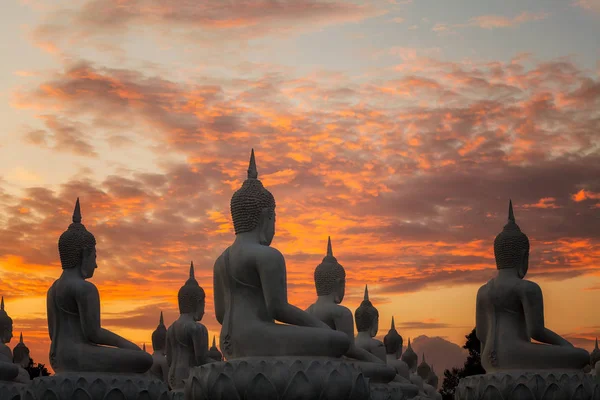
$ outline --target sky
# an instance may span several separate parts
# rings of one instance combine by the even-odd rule
[[[347,271],[347,293],[343,304],[354,310],[361,301],[365,283],[380,314],[380,337],[385,335],[392,315],[402,337],[438,336],[460,345],[474,326],[475,292],[494,275],[493,240],[506,222],[509,197],[513,202],[517,222],[531,241],[529,277],[543,287],[546,326],[590,351],[600,330],[596,307],[600,302],[600,45],[600,0],[383,0],[361,1],[337,0],[6,0],[0,30],[0,190],[0,289],[17,336],[21,331],[35,361],[47,363],[49,343],[45,307],[46,290],[61,273],[57,247],[58,236],[68,227],[76,198],[80,198],[84,225],[97,237],[98,269],[92,281],[100,290],[103,326],[151,349],[151,335],[163,310],[168,325],[178,317],[176,296],[193,259],[198,280],[208,295],[205,323],[211,336],[220,334],[213,310],[212,270],[215,258],[235,239],[228,207],[231,196],[244,180],[251,147],[255,149],[260,178],[277,200],[277,233],[272,245],[286,256],[289,300],[303,309],[316,299],[312,273],[325,255],[328,235],[332,237],[333,253]]]

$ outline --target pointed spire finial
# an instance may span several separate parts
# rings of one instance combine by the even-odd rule
[[[143,345],[142,349],[145,353],[146,351],[146,346],[144,342]]]
[[[81,223],[82,218],[81,215],[80,204],[79,197],[77,197],[77,198],[73,214],[72,219],[73,223]]]
[[[216,337],[217,336],[213,335],[212,347],[215,347],[216,349]]]
[[[19,342],[22,344],[23,344],[23,335],[21,331],[20,336]]]
[[[162,311],[160,312],[159,325],[164,325],[164,320],[163,313]]]
[[[364,296],[364,301],[369,301],[368,285],[365,285]]]
[[[4,310],[4,297],[2,296],[0,304],[0,310]]]
[[[595,343],[595,349],[599,349],[598,344],[598,339],[596,336]]]
[[[426,362],[425,359],[425,355],[423,351],[422,356],[422,362],[425,363]]]
[[[509,199],[509,205],[508,218],[509,222],[515,222],[515,219],[513,211],[512,200]]]
[[[328,238],[327,251],[327,256],[333,256],[331,241],[330,235]]]
[[[408,346],[410,349],[411,345],[411,340],[409,336],[408,341]]]
[[[252,148],[251,153],[250,160],[248,170],[248,179],[257,179],[258,177],[258,173],[256,165],[254,150]]]
[[[391,329],[394,330],[395,330],[395,325],[394,316],[392,316],[391,321]]]
[[[193,261],[191,261],[189,273],[189,278],[191,279],[195,279],[195,275]]]

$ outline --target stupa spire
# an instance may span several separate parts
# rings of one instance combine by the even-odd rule
[[[511,222],[516,223],[513,210],[512,200],[510,198],[509,200],[509,204],[508,217],[508,221]]]
[[[0,303],[0,310],[2,310],[3,312],[4,308],[4,297],[2,296]]]
[[[596,336],[595,343],[595,349],[599,349],[598,344],[598,339]]]
[[[331,240],[330,236],[328,237],[327,252],[327,256],[329,256],[333,257],[332,247]]]
[[[393,330],[395,329],[395,325],[394,316],[392,316],[391,321],[391,329]]]
[[[368,285],[365,285],[364,296],[364,301],[369,301]]]
[[[82,218],[81,215],[80,204],[79,197],[77,197],[77,198],[73,214],[72,219],[73,223],[81,223]]]
[[[252,149],[249,164],[248,171],[248,179],[257,179],[258,177],[258,172],[257,170],[254,149]]]
[[[142,349],[145,353],[146,351],[146,345],[147,344],[143,343]]]
[[[20,334],[19,343],[23,344],[23,336],[22,331]]]
[[[189,273],[189,278],[191,279],[195,279],[195,273],[194,268],[193,261],[191,261]]]
[[[212,347],[216,347],[216,337],[217,336],[213,335]]]
[[[164,327],[164,320],[163,313],[162,311],[160,312],[159,325],[163,325]]]

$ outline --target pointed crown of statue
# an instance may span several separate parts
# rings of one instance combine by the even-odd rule
[[[418,365],[417,369],[417,373],[423,380],[427,380],[429,377],[431,373],[431,367],[426,363],[425,359],[425,355],[423,353],[422,358],[422,362]]]
[[[258,178],[258,174],[253,148],[251,154],[247,178],[242,185],[242,187],[235,192],[231,199],[230,205],[232,218],[236,235],[241,233],[253,231],[258,225],[260,218],[263,209],[269,209],[273,213],[276,205],[274,197],[268,190],[264,188],[262,183]]]
[[[355,311],[355,319],[357,330],[358,332],[362,332],[367,331],[371,328],[375,319],[379,317],[378,311],[372,304],[369,299],[368,289],[367,284],[365,287],[364,298],[360,305]]]
[[[23,341],[23,335],[21,332],[19,342],[14,348],[13,351],[13,362],[15,363],[19,363],[24,359],[29,359],[30,357],[30,351]]]
[[[0,301],[0,333],[4,332],[9,329],[12,328],[13,322],[12,318],[9,316],[5,310],[4,304],[4,300],[3,295]]]
[[[385,336],[383,341],[386,350],[386,354],[396,354],[399,350],[401,351],[403,344],[403,339],[401,335],[397,331],[395,325],[394,317],[392,316],[391,324],[391,328]]]
[[[208,355],[211,359],[218,361],[222,361],[222,354],[218,349],[216,345],[216,338],[213,336],[212,346],[209,348]]]
[[[418,361],[418,357],[417,355],[412,348],[410,339],[409,337],[406,351],[402,354],[401,360],[405,362],[409,367],[412,371],[416,366]]]
[[[96,244],[96,240],[93,234],[89,232],[81,222],[82,218],[80,208],[79,198],[77,198],[71,224],[69,226],[67,230],[60,236],[58,244],[59,254],[63,270],[64,269],[72,268],[80,265],[83,255],[83,250],[87,248],[93,248]]]
[[[341,281],[345,280],[346,275],[344,267],[338,263],[337,259],[333,255],[330,236],[328,239],[327,253],[320,264],[316,268],[314,272],[314,280],[317,293],[318,296],[324,296],[333,293],[336,288]]]
[[[494,252],[496,263],[498,269],[512,268],[518,265],[522,260],[523,252],[529,252],[530,245],[528,238],[520,229],[516,223],[513,211],[512,201],[509,201],[508,223],[504,226],[503,231],[498,234],[494,241]]]
[[[167,329],[164,323],[163,313],[161,310],[158,327],[153,331],[152,336],[152,345],[154,351],[161,350],[165,349],[166,343]]]
[[[596,338],[595,342],[595,346],[593,350],[590,355],[590,365],[594,368],[597,362],[600,361],[600,350],[598,346],[598,339]]]
[[[205,302],[205,292],[199,285],[195,277],[193,261],[190,263],[189,277],[183,286],[179,289],[178,296],[179,309],[181,314],[194,312],[199,302]]]

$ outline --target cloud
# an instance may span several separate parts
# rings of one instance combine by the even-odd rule
[[[55,115],[44,115],[39,117],[44,121],[47,130],[37,129],[27,131],[24,137],[25,142],[42,147],[54,149],[59,152],[69,152],[77,155],[91,157],[97,157],[98,155],[87,139],[87,135],[77,126],[77,123],[70,123],[61,119]]]
[[[507,28],[512,27],[526,23],[526,22],[542,20],[548,18],[549,14],[544,12],[538,13],[522,12],[522,13],[512,18],[498,15],[483,15],[472,18],[468,23],[462,26],[472,26],[484,29]]]
[[[572,4],[576,6],[580,7],[586,10],[591,10],[600,13],[600,1],[598,0],[574,0]]]

